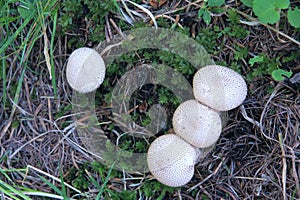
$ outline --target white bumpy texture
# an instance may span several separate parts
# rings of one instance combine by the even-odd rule
[[[184,185],[190,181],[194,174],[194,165],[197,159],[198,151],[179,137],[174,134],[168,134],[159,137],[151,143],[148,151],[147,158],[148,166],[150,171],[155,177],[158,181],[166,185],[173,187],[178,187]]]
[[[84,47],[75,50],[70,56],[67,65],[66,74],[68,82],[73,89],[81,93],[87,93],[96,90],[100,86],[104,79],[105,75],[105,64],[102,58],[98,52],[93,49]]]
[[[179,105],[179,107],[175,111],[172,121],[174,130],[176,134],[192,145],[199,148],[205,148],[210,146],[214,144],[218,139],[221,133],[222,129],[222,121],[219,114],[214,110],[202,104],[195,100],[188,100]]]
[[[194,76],[193,81],[193,90],[195,98],[200,102],[218,111],[227,111],[237,107],[245,100],[247,93],[247,86],[245,81],[241,75],[229,68],[217,65],[208,65],[198,70]]]

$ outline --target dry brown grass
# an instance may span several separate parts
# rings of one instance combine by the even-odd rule
[[[205,196],[211,199],[291,199],[300,198],[299,182],[300,174],[300,98],[299,83],[293,84],[287,80],[283,82],[276,82],[266,76],[248,82],[249,88],[249,94],[243,105],[247,115],[252,121],[243,116],[240,108],[230,111],[228,122],[218,142],[212,152],[200,163],[196,167],[196,173],[191,182],[173,194],[168,194],[168,198],[177,199],[201,199]],[[96,158],[84,149],[73,124],[71,109],[65,111],[62,116],[58,116],[63,108],[71,104],[71,89],[65,81],[65,63],[71,51],[66,44],[71,35],[57,36],[55,44],[55,65],[57,81],[58,95],[55,99],[43,54],[42,37],[34,48],[33,53],[28,56],[29,68],[26,72],[15,114],[10,118],[14,88],[20,76],[21,68],[17,61],[17,55],[8,57],[7,86],[8,105],[5,109],[1,101],[0,106],[0,158],[6,154],[7,159],[0,163],[0,167],[4,169],[19,169],[30,165],[59,178],[59,166],[62,166],[63,173],[66,177],[71,167],[79,168],[82,163],[90,162]],[[229,37],[220,38],[216,44],[223,44],[224,48],[218,55],[214,55],[215,60],[220,60],[230,63],[234,55],[234,46],[248,47],[250,54],[266,53],[270,58],[275,58],[283,53],[300,48],[296,44],[277,35],[272,31],[263,26],[244,26],[250,33],[247,38],[240,40],[235,40]],[[191,16],[193,20],[187,25],[191,27],[191,35],[196,34],[198,28],[206,26],[202,22],[197,20],[195,14],[200,4],[186,1],[179,3],[173,2],[167,3],[164,7],[152,10],[153,16],[165,12],[161,17],[169,16],[171,23],[181,23],[177,19],[177,15],[172,15],[177,9],[185,12],[179,16],[182,18]],[[53,193],[38,176],[37,171],[31,170],[28,174],[15,172],[10,175],[13,181],[30,188]],[[121,179],[116,178],[109,180],[108,187],[117,191],[122,191],[125,187]],[[108,22],[112,35],[122,31],[117,28],[118,14]],[[299,73],[300,60],[296,60],[283,67],[293,70],[294,74]],[[282,31],[294,38],[299,38],[299,32],[290,31],[289,26],[284,26]],[[212,24],[217,24],[223,27],[225,22],[222,15],[214,17]],[[242,74],[246,75],[251,69],[246,61],[242,60]],[[130,186],[134,181],[127,180],[127,190],[137,190],[140,188]],[[100,108],[102,116],[108,116],[109,107]],[[241,6],[234,1],[228,1],[228,5],[237,8]],[[145,14],[145,20],[150,23],[150,17]],[[195,196],[191,196],[191,191],[197,191]],[[252,12],[244,9],[245,14]],[[111,39],[108,33],[106,39]],[[275,89],[270,93],[270,87]],[[13,48],[6,51],[13,52]]]

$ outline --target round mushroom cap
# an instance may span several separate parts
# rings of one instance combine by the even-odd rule
[[[167,134],[159,137],[152,142],[148,150],[147,156],[147,160],[148,166],[150,171],[157,180],[162,183],[168,186],[175,187],[182,186],[186,184],[190,181],[194,174],[194,165],[200,152],[179,137],[174,134]]]
[[[200,102],[218,111],[227,111],[237,107],[245,100],[247,93],[247,86],[245,81],[242,76],[233,70],[229,68],[223,66],[215,65],[208,65],[198,70],[194,76],[193,81],[193,92],[196,99]]]
[[[222,129],[222,121],[218,112],[202,104],[195,100],[188,100],[179,105],[179,106],[175,111],[172,120],[173,127],[176,134],[192,145],[199,148],[204,148],[208,147],[212,145],[217,141],[220,136]]]
[[[75,90],[81,93],[87,93],[96,90],[100,86],[104,79],[105,75],[105,65],[104,61],[98,52],[93,49],[84,47],[75,50],[70,56],[67,64],[66,73],[67,80],[70,86]]]

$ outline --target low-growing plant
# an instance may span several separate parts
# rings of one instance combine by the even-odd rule
[[[255,14],[259,19],[262,23],[267,23],[272,24],[277,23],[280,19],[281,15],[281,11],[284,10],[288,9],[287,13],[287,17],[290,24],[296,28],[300,28],[300,20],[299,22],[300,14],[300,10],[298,7],[292,8],[290,5],[290,0],[241,0],[245,5],[252,8]]]
[[[218,13],[223,11],[221,7],[221,6],[225,4],[225,0],[204,0],[204,1],[201,8],[200,8],[198,12],[198,17],[200,18],[201,16],[206,24],[210,24],[211,20],[211,16],[213,12],[217,12]]]
[[[105,25],[105,16],[113,12],[117,12],[118,8],[118,4],[114,1],[100,1],[94,0],[90,1],[70,0],[63,0],[61,6],[63,12],[58,21],[62,28],[61,34],[64,35],[68,31],[72,30],[77,32],[74,32],[80,35],[73,35],[68,41],[69,48],[75,46],[75,48],[84,46],[85,41],[82,36],[86,34],[81,28],[87,28],[87,34],[88,40],[93,42],[98,43],[105,40],[105,33],[104,29]]]
[[[173,193],[176,189],[177,188],[167,186],[157,181],[147,181],[145,182],[144,182],[140,190],[142,191],[145,196],[145,197],[149,197],[158,196],[156,199],[161,200],[165,197],[167,192]]]
[[[293,75],[292,71],[287,71],[279,68],[278,64],[279,59],[275,59],[277,60],[275,61],[272,59],[263,54],[261,54],[249,59],[249,63],[252,68],[254,65],[258,65],[258,66],[255,70],[254,68],[253,75],[255,76],[259,76],[267,74],[271,75],[273,79],[277,81],[281,81],[285,79],[285,78],[289,78]]]

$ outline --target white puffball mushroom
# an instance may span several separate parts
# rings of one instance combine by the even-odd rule
[[[217,65],[208,65],[198,70],[194,76],[193,81],[193,92],[196,99],[200,102],[218,111],[227,111],[237,107],[245,100],[247,93],[247,86],[245,81],[242,76],[233,70],[229,68],[223,66]]]
[[[69,57],[66,69],[66,74],[67,80],[70,86],[75,90],[81,93],[87,93],[96,90],[102,83],[104,79],[105,75],[105,65],[104,61],[98,52],[93,49],[84,47],[75,50]]]
[[[148,150],[147,157],[147,161],[149,169],[153,176],[160,182],[168,186],[175,187],[179,187],[184,185],[188,183],[192,178],[194,174],[194,166],[200,153],[200,151],[193,147],[175,134],[167,134],[159,137],[152,142]]]
[[[178,108],[175,111],[172,120],[173,127],[176,134],[192,145],[199,148],[204,148],[208,147],[212,145],[217,141],[220,136],[222,129],[222,121],[220,116],[218,112],[204,105],[193,99],[184,102],[180,104]]]

